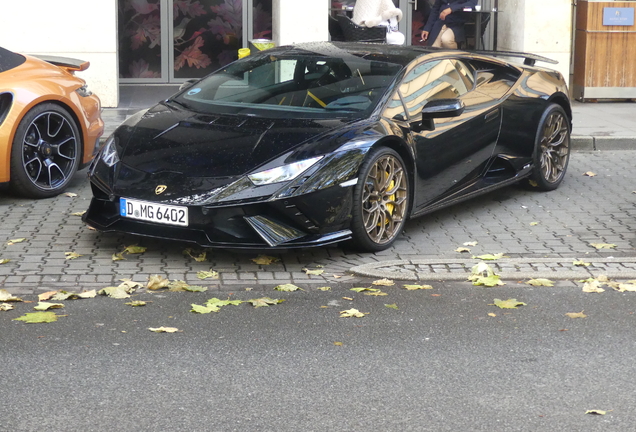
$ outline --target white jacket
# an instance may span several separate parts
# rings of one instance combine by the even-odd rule
[[[364,25],[368,27],[374,27],[383,22],[387,21],[391,18],[395,18],[399,22],[402,18],[402,12],[400,9],[396,8],[392,0],[356,0],[353,12],[353,21],[358,25]]]

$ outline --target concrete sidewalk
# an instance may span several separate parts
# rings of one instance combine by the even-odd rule
[[[610,150],[636,150],[636,102],[610,102],[582,103],[574,100],[572,104],[573,114],[573,124],[572,139],[573,149],[579,151]],[[105,140],[121,122],[140,110],[168,97],[176,91],[179,87],[169,86],[149,86],[144,88],[138,87],[131,90],[122,90],[120,106],[116,108],[105,108],[102,113],[105,124],[105,131],[102,139]]]

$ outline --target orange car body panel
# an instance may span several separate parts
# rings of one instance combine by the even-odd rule
[[[101,104],[99,98],[95,95],[85,97],[80,95],[76,90],[85,85],[85,81],[73,74],[73,67],[59,67],[36,58],[25,55],[26,61],[20,65],[7,71],[0,73],[0,93],[11,93],[14,97],[7,116],[0,125],[0,184],[10,181],[10,161],[12,144],[19,124],[26,113],[35,106],[41,103],[50,102],[55,103],[65,108],[76,120],[82,140],[82,157],[80,166],[90,162],[94,156],[95,147],[104,130],[104,124],[101,118]]]

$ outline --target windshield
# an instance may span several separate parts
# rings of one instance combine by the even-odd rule
[[[317,55],[301,55],[297,53],[277,55],[263,53],[239,61],[205,78],[177,96],[174,101],[196,111],[208,113],[250,114],[275,118],[304,117],[326,117],[359,116],[361,112],[371,111],[402,69],[401,65],[380,61],[364,59],[348,53],[342,57],[328,57]]]

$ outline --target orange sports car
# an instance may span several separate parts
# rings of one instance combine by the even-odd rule
[[[20,55],[0,47],[0,184],[7,184],[12,192],[25,197],[44,198],[57,195],[65,189],[78,169],[84,168],[93,158],[98,141],[103,132],[104,125],[100,116],[101,106],[99,98],[89,91],[84,80],[75,76],[74,71],[83,71],[89,67],[89,62],[61,57]]]

